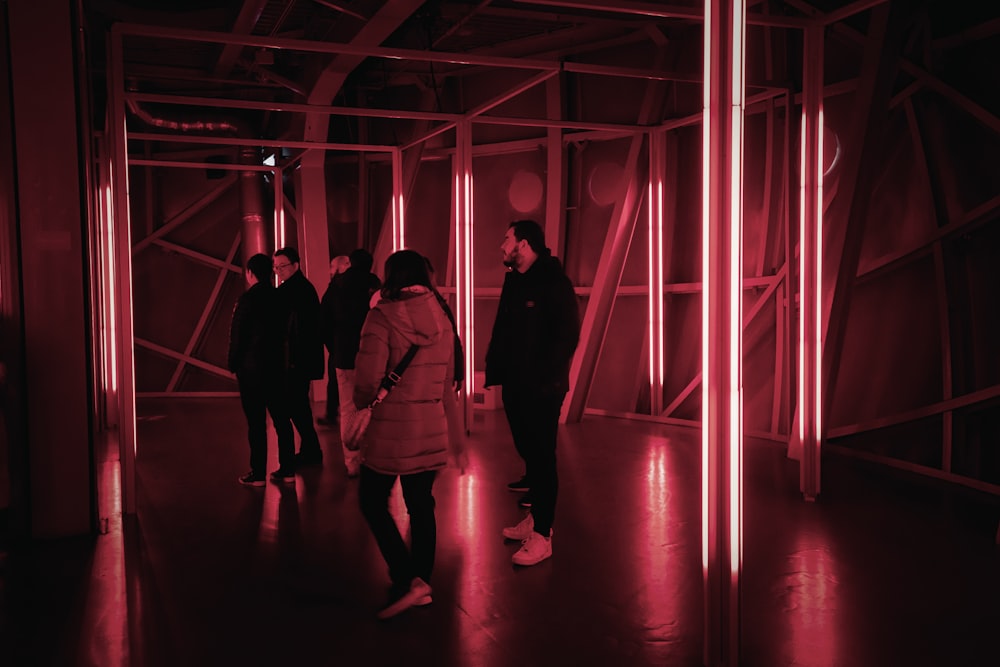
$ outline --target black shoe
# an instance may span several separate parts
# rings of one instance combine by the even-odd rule
[[[322,465],[323,455],[321,451],[311,452],[301,452],[301,451],[295,455],[295,462],[297,467],[317,466]]]
[[[528,492],[530,489],[527,476],[526,475],[519,479],[520,480],[513,481],[507,484],[508,490],[514,492],[522,492],[520,493]]]
[[[238,478],[242,485],[257,487],[264,486],[266,481],[265,477],[262,475],[257,475],[252,471]]]
[[[321,417],[316,418],[316,423],[321,426],[328,427],[332,427],[336,426],[338,422],[337,418],[329,417]]]
[[[281,483],[294,482],[295,480],[295,472],[288,468],[280,468],[271,473],[270,478],[273,482]]]
[[[532,507],[532,498],[530,492],[525,494],[519,499],[518,503],[521,507],[528,508]]]

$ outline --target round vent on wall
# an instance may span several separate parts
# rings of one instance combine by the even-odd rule
[[[535,173],[524,170],[520,170],[514,174],[508,189],[508,196],[511,206],[519,213],[529,213],[537,210],[541,203],[543,192],[543,185],[540,177]]]
[[[619,164],[608,162],[602,162],[595,166],[591,172],[588,184],[589,193],[594,203],[600,206],[608,206],[614,203],[621,195],[621,190],[623,175],[623,169]]]

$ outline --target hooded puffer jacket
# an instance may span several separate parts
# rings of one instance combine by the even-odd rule
[[[453,378],[453,336],[451,324],[432,292],[423,288],[414,288],[400,299],[383,300],[370,311],[363,327],[355,368],[354,404],[359,408],[368,404],[375,395],[384,375],[393,369],[413,343],[420,347],[397,385],[384,400],[373,409],[371,423],[361,445],[362,463],[375,471],[387,474],[410,474],[446,467],[448,454],[448,431],[442,399],[445,391],[450,390]]]

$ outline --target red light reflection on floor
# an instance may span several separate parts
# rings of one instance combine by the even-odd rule
[[[264,494],[264,501],[261,514],[257,540],[259,544],[272,545],[276,543],[278,538],[279,510],[281,495],[280,490],[275,484],[269,483],[266,488]]]
[[[121,667],[129,664],[128,607],[125,578],[125,560],[121,514],[121,483],[120,466],[117,458],[102,463],[101,481],[102,487],[99,493],[100,513],[102,517],[102,533],[95,542],[92,564],[92,581],[102,582],[89,588],[82,627],[89,628],[90,637],[80,643],[80,650],[87,652],[87,664]],[[134,585],[133,592],[137,609],[141,609],[140,587]]]
[[[639,506],[645,509],[645,530],[637,530],[634,534],[636,542],[633,551],[641,565],[642,580],[643,586],[639,595],[639,612],[647,628],[654,629],[659,633],[673,628],[681,612],[676,606],[683,597],[680,593],[680,582],[676,574],[683,570],[677,561],[676,543],[679,537],[672,528],[682,520],[677,514],[671,487],[668,481],[671,477],[669,473],[668,440],[656,438],[651,441],[646,451],[645,468],[636,489],[641,495]]]
[[[435,486],[454,483],[456,490],[454,512],[454,528],[443,523],[447,518],[447,510],[438,505],[438,555],[435,576],[454,576],[456,606],[462,611],[455,616],[456,632],[461,648],[459,653],[470,664],[483,664],[484,656],[488,656],[496,641],[511,644],[519,640],[515,624],[495,622],[510,614],[505,608],[509,601],[500,586],[510,586],[509,581],[501,585],[492,574],[502,567],[500,560],[509,560],[512,549],[504,548],[505,541],[499,535],[501,528],[498,524],[508,525],[499,515],[504,513],[501,506],[490,502],[479,470],[471,469],[454,479],[441,479],[455,471],[446,471],[439,478]],[[456,565],[449,574],[444,559],[451,559]]]
[[[787,571],[778,584],[785,589],[778,597],[782,602],[787,618],[787,652],[791,664],[810,665],[816,667],[831,667],[842,664],[838,651],[841,625],[838,603],[839,583],[838,565],[824,536],[813,533],[801,533],[795,538],[795,551],[787,557]]]

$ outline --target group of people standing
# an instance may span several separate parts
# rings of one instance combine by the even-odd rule
[[[372,256],[362,249],[331,261],[331,282],[321,302],[299,268],[298,253],[290,247],[275,252],[272,265],[280,285],[271,288],[272,258],[257,254],[246,263],[248,288],[236,305],[232,323],[229,365],[237,377],[248,426],[251,469],[239,482],[256,487],[265,484],[266,415],[269,411],[278,438],[279,467],[270,477],[278,483],[292,478],[299,467],[323,462],[309,404],[308,383],[323,376],[323,344],[329,350],[327,408],[319,423],[340,422],[342,443],[348,415],[371,402],[387,374],[410,352],[412,357],[394,388],[372,411],[371,423],[357,452],[342,446],[348,477],[359,477],[359,504],[389,570],[391,583],[389,603],[377,616],[387,618],[432,601],[431,577],[436,547],[433,481],[452,458],[463,471],[467,460],[456,395],[464,378],[464,356],[452,312],[435,287],[431,262],[413,250],[399,250],[386,259],[383,284],[372,272]],[[524,463],[524,475],[507,487],[526,491],[527,514],[518,524],[503,529],[503,537],[522,542],[511,561],[520,566],[534,565],[551,556],[552,527],[557,494],[556,437],[560,409],[569,385],[569,368],[579,335],[578,306],[574,290],[560,263],[546,247],[541,227],[535,221],[519,220],[509,225],[501,247],[507,272],[486,358],[486,386],[502,386],[502,399],[516,449]],[[398,478],[409,516],[411,537],[407,546],[389,510],[389,495]],[[300,434],[300,451],[294,455],[292,424]]]

